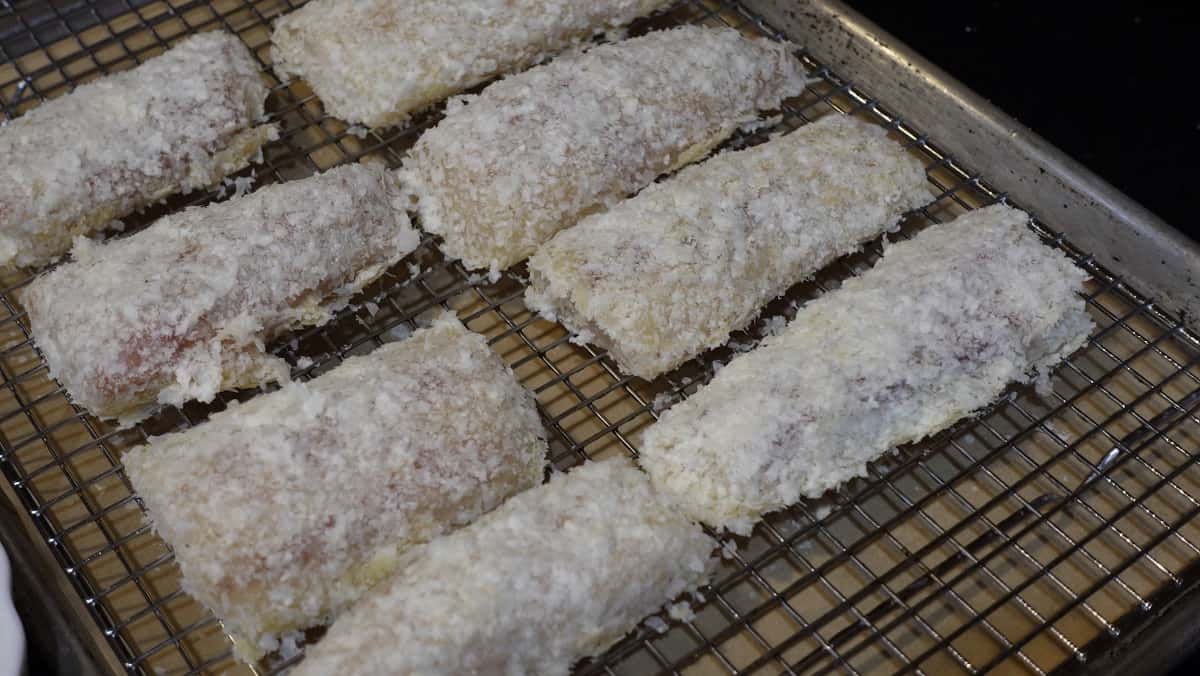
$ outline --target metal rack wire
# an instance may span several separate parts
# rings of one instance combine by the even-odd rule
[[[977,417],[871,465],[870,474],[819,503],[804,503],[768,517],[729,557],[693,620],[673,623],[666,635],[639,629],[601,657],[577,666],[580,674],[687,673],[953,673],[1009,668],[1040,673],[1077,668],[1200,580],[1200,495],[1200,472],[1194,461],[1200,438],[1200,340],[1183,325],[1044,223],[1035,222],[1037,231],[1095,277],[1086,300],[1099,328],[1087,347],[1059,368],[1045,394],[1019,388]],[[208,673],[236,666],[219,622],[180,590],[171,551],[149,531],[119,462],[121,451],[154,435],[197,424],[231,399],[165,411],[130,431],[112,431],[72,405],[48,375],[18,301],[27,277],[13,274],[0,287],[0,465],[105,641],[130,673]],[[733,351],[723,347],[650,384],[623,376],[601,352],[572,344],[563,328],[537,318],[522,305],[521,269],[491,283],[442,258],[435,240],[430,239],[330,323],[283,339],[275,349],[308,378],[415,326],[421,315],[438,306],[454,308],[471,328],[483,333],[535,395],[552,439],[552,461],[559,468],[616,452],[636,455],[638,433],[664,405],[692,393]],[[292,8],[291,0],[134,1],[72,0],[37,5],[0,0],[0,109],[7,120],[82,81],[136,64],[192,31],[223,29],[239,35],[258,57],[272,88],[266,109],[283,131],[252,172],[260,183],[293,179],[344,162],[376,157],[395,167],[420,131],[437,120],[432,112],[405,127],[359,134],[327,115],[303,83],[280,83],[269,67],[269,21]],[[1008,199],[840,75],[799,54],[821,80],[786,108],[781,126],[796,127],[824,114],[854,114],[876,120],[925,159],[939,198],[906,219],[901,237],[983,203]],[[684,22],[725,25],[778,38],[774,30],[742,5],[724,0],[683,0],[673,10],[638,23],[634,32]],[[768,317],[785,314],[871,264],[881,251],[877,241],[771,304],[756,325],[734,337],[731,346],[757,341]],[[128,220],[133,231],[168,211],[215,198],[211,193],[177,198]],[[753,134],[734,139],[734,146],[762,140]]]

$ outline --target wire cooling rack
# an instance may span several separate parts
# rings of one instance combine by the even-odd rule
[[[665,634],[640,627],[600,658],[577,665],[579,674],[724,673],[959,673],[1000,669],[1041,673],[1075,669],[1152,618],[1156,610],[1195,585],[1200,557],[1200,471],[1194,463],[1200,432],[1200,342],[1186,327],[1042,222],[1032,227],[1093,275],[1086,302],[1099,327],[1087,346],[1058,369],[1047,392],[1017,387],[990,409],[926,442],[891,453],[834,495],[771,515],[737,545],[690,621],[673,623]],[[143,523],[141,508],[120,466],[120,452],[152,436],[194,425],[235,397],[164,411],[131,431],[115,432],[72,405],[47,373],[18,300],[26,275],[11,275],[0,289],[0,466],[93,620],[97,636],[131,673],[197,673],[239,669],[218,621],[180,590],[172,553]],[[331,323],[282,339],[275,349],[308,377],[411,331],[424,314],[443,305],[486,336],[538,399],[557,468],[616,453],[636,454],[638,434],[663,407],[691,393],[734,353],[757,341],[769,318],[794,315],[796,307],[870,265],[881,251],[877,241],[770,304],[756,324],[719,349],[650,384],[622,376],[601,352],[572,344],[563,328],[536,317],[523,306],[521,267],[492,283],[447,261],[428,237],[410,258],[382,278]],[[393,166],[438,113],[424,114],[403,128],[362,132],[326,115],[304,83],[280,83],[269,66],[269,21],[294,7],[288,0],[187,2],[84,0],[30,4],[0,0],[0,111],[8,120],[88,79],[133,66],[191,32],[222,29],[239,35],[257,56],[272,87],[266,108],[283,133],[264,150],[264,163],[240,173],[261,183],[294,179],[343,162],[375,159]],[[938,198],[906,218],[900,237],[983,204],[1008,199],[847,80],[800,52],[820,81],[787,105],[778,128],[796,127],[824,114],[852,114],[875,120],[926,160]],[[744,31],[778,37],[759,17],[738,3],[690,0],[635,25],[634,33],[681,23],[735,26]],[[224,196],[221,190],[172,199],[126,221],[134,231],[166,212]],[[730,141],[734,147],[763,140],[750,133]],[[271,672],[279,662],[252,667]]]

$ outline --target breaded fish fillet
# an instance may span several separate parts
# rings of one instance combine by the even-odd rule
[[[308,383],[294,383],[213,416],[210,421],[181,433],[158,437],[122,456],[125,468],[157,532],[173,547],[183,575],[182,588],[213,610],[237,640],[238,655],[250,660],[275,647],[277,633],[328,622],[396,566],[407,548],[469,523],[511,495],[541,482],[547,448],[533,400],[478,334],[470,333],[453,317],[445,317],[401,342],[388,344],[365,356],[355,357]]]
[[[33,281],[20,297],[30,316],[36,343],[45,356],[52,375],[64,385],[74,401],[98,417],[136,419],[158,404],[179,404],[190,399],[209,401],[220,391],[287,378],[288,364],[265,351],[265,343],[291,328],[322,323],[355,293],[418,245],[419,238],[405,214],[394,176],[379,167],[348,165],[302,180],[267,186],[249,195],[168,215],[140,233],[104,244],[83,243],[75,249],[74,260]]]
[[[484,674],[564,676],[576,660],[599,653],[672,598],[705,582],[714,566],[715,541],[674,509],[625,458],[589,463],[519,495],[467,527],[412,550],[411,559],[338,621],[293,672],[297,676],[400,674]]]
[[[557,320],[588,342],[604,347],[626,372],[648,380],[727,340],[731,332],[747,325],[765,303],[867,240],[898,225],[902,214],[931,200],[921,162],[888,138],[882,128],[848,117],[833,115],[756,147],[721,154],[646,189],[634,197],[557,234],[530,258],[526,303],[546,317]]]
[[[70,93],[42,104],[0,129],[0,268],[42,265],[69,251],[75,237],[95,233],[116,220],[174,193],[206,188],[247,165],[277,132],[272,124],[254,125],[263,114],[267,87],[260,77],[258,65],[238,37],[218,31],[193,36],[135,68],[84,84]]]
[[[800,93],[806,82],[804,71],[785,44],[747,38],[732,29],[712,29],[690,26],[657,32],[564,57],[488,86],[480,95],[453,99],[443,120],[419,139],[401,169],[404,185],[414,194],[423,229],[443,237],[443,251],[472,268],[504,269],[523,259],[557,231],[640,190],[660,175],[698,159],[742,124],[756,119],[757,111],[777,107],[784,98]]]
[[[865,464],[892,448],[931,435],[994,400],[1011,381],[1028,381],[1083,345],[1094,327],[1080,295],[1087,275],[1060,252],[1044,245],[1027,226],[1027,214],[998,204],[969,213],[948,224],[933,226],[910,240],[890,245],[878,265],[804,307],[785,331],[721,369],[707,386],[669,410],[644,433],[640,460],[658,488],[677,498],[686,514],[713,526],[745,533],[762,514],[819,494],[865,472]]]
[[[501,73],[515,71],[598,32],[617,27],[669,4],[670,0],[474,0],[470,2],[449,2],[445,0],[316,0],[278,19],[272,37],[272,55],[277,73],[299,76],[309,83],[330,114],[347,121],[377,127],[400,123],[411,113]]]

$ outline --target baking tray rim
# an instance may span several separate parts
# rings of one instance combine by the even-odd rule
[[[1200,245],[943,70],[840,0],[743,0],[744,5],[832,70],[851,76],[856,88],[869,94],[912,127],[931,134],[939,147],[955,158],[969,158],[972,176],[981,176],[997,193],[1012,194],[1021,206],[1050,224],[1104,266],[1120,270],[1161,307],[1189,320],[1200,314]]]

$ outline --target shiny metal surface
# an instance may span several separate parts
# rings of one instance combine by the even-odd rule
[[[1042,391],[1018,387],[969,421],[871,464],[868,475],[819,501],[802,503],[767,517],[749,538],[727,538],[728,558],[691,618],[672,622],[664,635],[643,625],[598,659],[576,666],[582,674],[968,673],[991,670],[1043,673],[1087,669],[1103,656],[1148,644],[1169,653],[1153,627],[1189,627],[1171,619],[1200,580],[1200,413],[1200,341],[1178,312],[1198,304],[1188,271],[1198,263],[1195,246],[840,4],[832,2],[681,0],[672,10],[636,24],[634,33],[686,22],[732,26],[749,33],[791,39],[816,78],[809,92],[785,105],[773,127],[733,138],[729,145],[753,144],[827,114],[853,114],[881,124],[925,162],[937,199],[906,217],[899,237],[1001,198],[1034,212],[1033,229],[1094,276],[1086,300],[1099,329],[1086,347],[1062,365]],[[0,469],[95,630],[96,644],[130,673],[248,673],[230,657],[228,640],[216,619],[180,590],[172,552],[150,530],[120,465],[121,452],[148,437],[198,424],[229,401],[257,393],[230,394],[214,404],[166,410],[130,431],[115,431],[75,407],[47,372],[19,300],[28,275],[16,274],[0,282]],[[454,310],[490,343],[537,396],[557,468],[616,453],[636,455],[640,431],[667,405],[693,392],[729,358],[761,338],[770,318],[784,316],[872,264],[886,243],[875,241],[769,305],[757,323],[730,343],[651,383],[623,376],[601,351],[573,344],[565,330],[524,308],[521,266],[493,282],[443,259],[435,239],[426,238],[418,250],[327,325],[288,336],[273,347],[305,379],[410,328],[439,305]],[[270,67],[269,21],[294,7],[288,0],[79,1],[38,6],[1,2],[0,38],[0,117],[11,118],[100,74],[127,68],[191,32],[218,29],[236,32],[256,54],[272,87],[267,112],[283,131],[253,172],[258,183],[295,179],[343,162],[370,160],[395,165],[437,112],[419,115],[410,126],[362,132],[328,116],[303,82],[280,82]],[[177,197],[126,223],[131,232],[169,211],[223,197],[216,192]],[[285,665],[271,660],[255,668],[269,672]]]

